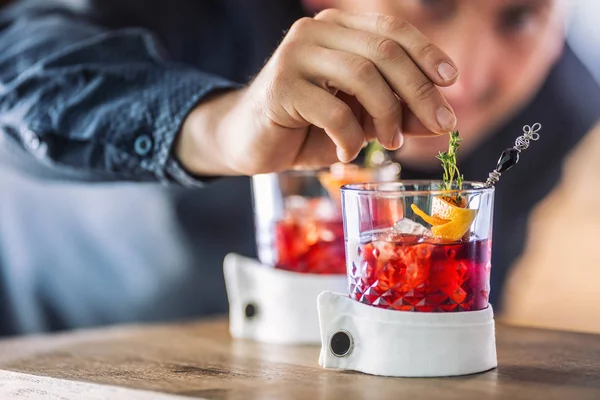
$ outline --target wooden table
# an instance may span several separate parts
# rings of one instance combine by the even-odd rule
[[[403,379],[376,377],[358,373],[323,370],[317,364],[319,347],[303,346],[278,346],[231,340],[225,319],[205,322],[163,326],[130,326],[0,341],[0,399],[38,399],[180,399],[184,398],[220,400],[249,399],[342,399],[346,400],[363,399],[478,399],[566,399],[571,400],[600,399],[600,336],[498,326],[499,369],[480,374],[455,378],[427,379]]]

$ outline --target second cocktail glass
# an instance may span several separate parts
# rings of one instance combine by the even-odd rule
[[[340,187],[345,184],[373,181],[392,181],[398,177],[399,167],[396,163],[375,168],[362,168],[352,165],[336,164],[330,170],[312,171],[292,171],[276,174],[259,175],[253,178],[253,190],[259,259],[264,264],[295,272],[319,274],[345,274],[346,268],[340,193]]]

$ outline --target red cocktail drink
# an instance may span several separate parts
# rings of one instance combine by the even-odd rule
[[[306,272],[320,274],[344,274],[346,270],[343,222],[340,213],[332,209],[330,214],[320,216],[315,210],[320,204],[329,203],[329,199],[325,198],[312,199],[302,210],[290,210],[286,218],[276,222],[275,228],[276,232],[277,259],[276,267],[296,272]]]
[[[357,255],[348,272],[351,297],[360,302],[382,308],[404,311],[437,312],[447,312],[481,310],[487,307],[490,288],[489,283],[491,264],[491,240],[468,240],[456,242],[445,242],[428,237],[387,232],[370,235],[367,241],[358,245],[355,251]]]
[[[291,171],[282,173],[254,176],[253,183],[259,257],[263,264],[295,272],[319,274],[345,274],[346,267],[344,233],[340,195],[341,185],[358,182],[388,180],[396,178],[399,170],[396,164],[378,168],[361,168],[357,166],[341,164],[324,171]],[[387,219],[393,219],[399,209],[391,206],[386,213]]]

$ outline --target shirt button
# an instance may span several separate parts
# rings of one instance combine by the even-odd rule
[[[29,146],[32,150],[36,150],[40,147],[41,143],[39,138],[38,137],[34,135],[29,140]]]
[[[22,131],[24,141],[29,148],[30,149],[34,151],[39,149],[41,142],[37,134],[28,128],[23,128]]]
[[[152,139],[147,135],[143,135],[141,136],[140,136],[135,140],[134,147],[135,152],[140,156],[146,156],[151,151],[152,147]]]

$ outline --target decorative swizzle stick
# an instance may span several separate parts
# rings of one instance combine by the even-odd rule
[[[542,126],[540,123],[536,123],[532,126],[526,125],[523,128],[524,135],[518,137],[515,142],[515,146],[512,147],[503,151],[499,159],[495,170],[490,173],[485,185],[486,187],[490,187],[494,185],[499,181],[501,174],[507,171],[517,164],[519,160],[520,153],[529,147],[531,141],[537,141],[540,136],[538,132],[541,130]]]

